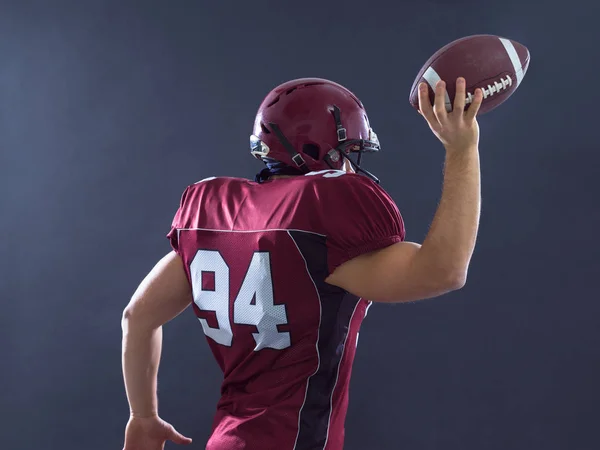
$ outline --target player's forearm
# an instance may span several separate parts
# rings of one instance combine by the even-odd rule
[[[477,147],[458,151],[447,152],[445,164],[443,193],[437,211],[432,222],[430,230],[420,250],[420,256],[439,273],[448,275],[452,279],[464,283],[476,240],[480,216],[481,200],[480,170],[479,153]]]
[[[134,319],[124,318],[122,324],[123,330],[122,353],[122,364],[125,384],[131,415],[141,417],[148,417],[157,414],[157,377],[162,345],[162,327],[151,329],[143,328],[137,325]]]

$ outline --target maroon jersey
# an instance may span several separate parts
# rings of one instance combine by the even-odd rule
[[[337,266],[358,255],[404,240],[404,226],[398,209],[385,191],[366,177],[339,171],[323,171],[295,177],[258,183],[238,178],[211,178],[189,186],[184,193],[169,235],[173,248],[183,259],[193,292],[193,307],[224,377],[211,437],[206,448],[210,450],[271,450],[342,449],[351,369],[355,353],[359,328],[370,303],[324,281]]]

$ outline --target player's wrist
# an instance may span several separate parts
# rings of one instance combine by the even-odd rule
[[[466,144],[450,145],[448,144],[444,146],[445,148],[447,157],[456,155],[471,154],[478,154],[479,150],[478,144]]]
[[[156,411],[130,411],[130,418],[133,419],[140,419],[138,420],[147,419],[153,419],[158,417],[158,412]]]

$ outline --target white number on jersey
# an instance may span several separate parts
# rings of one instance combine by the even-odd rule
[[[279,332],[276,326],[287,324],[286,310],[285,305],[274,305],[273,285],[271,271],[270,254],[266,252],[255,252],[233,305],[233,324],[250,325],[256,326],[257,330],[253,335],[256,345],[255,352],[264,348],[285,349],[291,345],[289,332]],[[229,317],[229,300],[230,296],[229,287],[229,268],[219,251],[199,250],[190,265],[194,303],[203,311],[215,311],[218,324],[218,328],[211,328],[205,319],[199,319],[205,334],[216,342],[226,346],[231,346],[233,337],[232,329]],[[202,283],[202,272],[214,272],[214,290],[204,290]]]
[[[203,328],[205,335],[211,338],[218,343],[227,346],[231,346],[232,340],[232,331],[229,319],[229,268],[219,252],[215,251],[199,250],[193,260],[190,266],[191,283],[194,302],[200,310],[213,311],[216,313],[218,328],[214,328],[210,327],[205,319],[200,318],[199,320]],[[214,290],[203,290],[202,282],[203,272],[214,272]]]

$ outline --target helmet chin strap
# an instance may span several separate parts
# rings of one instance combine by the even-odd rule
[[[310,171],[303,157],[294,147],[285,136],[277,124],[273,123],[268,123],[272,131],[289,154],[291,158],[297,169],[303,173],[307,173]]]
[[[336,129],[338,140],[338,147],[337,149],[340,155],[348,161],[357,173],[362,173],[374,181],[379,185],[380,180],[375,176],[366,170],[361,168],[360,165],[363,151],[364,141],[352,141],[354,140],[348,141],[346,128],[343,127],[341,119],[341,109],[334,104],[332,112],[336,125]],[[342,147],[352,145],[352,142],[358,143],[360,142],[360,149],[358,152],[357,162],[354,162],[346,153]],[[328,155],[325,159],[331,168],[332,166],[328,160],[331,157]]]

